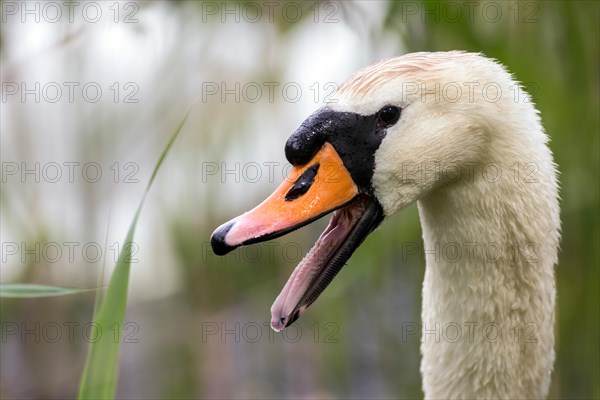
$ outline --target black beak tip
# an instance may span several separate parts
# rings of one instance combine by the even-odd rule
[[[211,245],[212,249],[215,254],[220,256],[224,255],[228,253],[236,248],[236,246],[231,246],[226,243],[225,239],[227,234],[235,223],[236,222],[232,221],[221,226],[214,231],[211,237]]]

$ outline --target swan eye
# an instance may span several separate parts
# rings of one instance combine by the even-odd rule
[[[386,127],[390,126],[396,123],[400,116],[400,109],[395,106],[385,106],[379,111],[377,119],[377,125]]]

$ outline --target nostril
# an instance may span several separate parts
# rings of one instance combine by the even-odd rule
[[[225,239],[227,234],[231,229],[235,223],[235,221],[231,221],[222,225],[214,231],[211,237],[211,246],[215,254],[220,256],[226,254],[235,249],[235,246],[231,246],[227,244]]]
[[[285,200],[290,201],[294,200],[306,193],[312,185],[313,183],[320,165],[316,164],[306,170],[295,183],[286,195]]]

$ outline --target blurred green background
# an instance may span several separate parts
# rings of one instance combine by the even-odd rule
[[[502,62],[529,89],[541,113],[561,175],[562,248],[556,272],[558,293],[556,361],[550,398],[599,398],[600,365],[599,58],[600,3],[595,1],[453,2],[277,2],[270,6],[263,2],[83,2],[70,21],[64,5],[60,18],[42,2],[3,2],[0,44],[2,86],[1,121],[2,190],[1,194],[2,282],[31,282],[79,287],[94,287],[99,273],[107,277],[159,151],[188,107],[192,106],[191,117],[158,176],[140,220],[121,357],[117,398],[422,398],[419,371],[419,335],[403,335],[403,326],[420,321],[420,287],[425,268],[417,208],[411,207],[368,238],[316,304],[284,335],[273,333],[268,326],[270,306],[292,270],[325,226],[323,220],[281,239],[216,258],[208,246],[213,228],[257,204],[277,186],[286,169],[283,147],[288,135],[353,71],[380,59],[414,51],[463,50],[481,52]],[[0,396],[4,398],[63,398],[75,396],[89,341],[94,296],[84,294],[39,300],[1,300]],[[97,102],[80,90],[89,82],[103,91]],[[49,166],[58,163],[63,177],[55,183]],[[68,98],[68,81],[77,83],[73,99]],[[34,169],[39,162],[39,174],[21,175],[24,169]],[[64,92],[55,102],[54,87],[55,82]],[[418,253],[408,255],[406,245],[418,246]],[[69,179],[66,163],[73,163],[74,175]],[[96,181],[90,178],[98,168],[102,174]],[[20,92],[8,96],[14,82]],[[96,5],[102,15],[94,21]],[[16,165],[16,175],[7,172]]]

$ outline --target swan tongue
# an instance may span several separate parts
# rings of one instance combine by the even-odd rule
[[[379,224],[383,218],[382,208],[377,202],[370,200],[367,196],[361,195],[353,202],[335,211],[332,216],[327,227],[313,247],[295,269],[271,308],[272,317],[271,325],[274,330],[279,331],[290,325],[301,316],[304,312],[321,294],[345,264],[355,250],[364,240]]]

